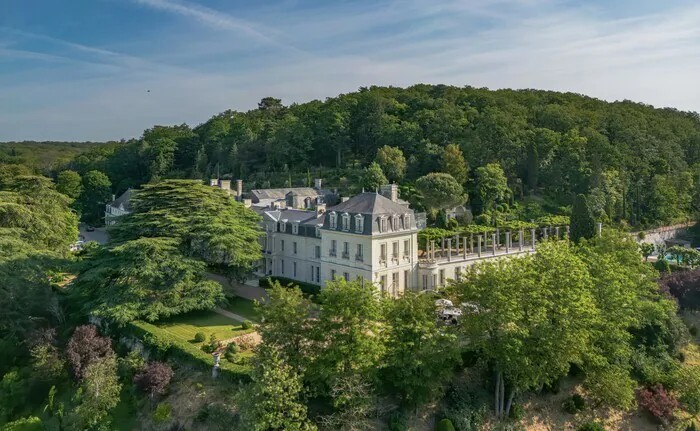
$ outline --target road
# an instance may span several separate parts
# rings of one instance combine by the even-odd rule
[[[95,230],[91,232],[87,232],[87,226],[83,223],[79,223],[79,233],[81,237],[80,239],[86,242],[94,241],[98,243],[103,245],[107,243],[108,239],[108,235],[105,228],[95,228]]]

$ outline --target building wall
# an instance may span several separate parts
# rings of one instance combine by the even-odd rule
[[[106,205],[105,212],[105,224],[108,226],[116,224],[117,220],[115,218],[129,213],[128,212],[117,207],[114,207],[110,205]]]

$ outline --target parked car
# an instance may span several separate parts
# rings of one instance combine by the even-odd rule
[[[86,229],[87,232],[91,232],[95,231],[95,228],[92,226],[88,226]]]

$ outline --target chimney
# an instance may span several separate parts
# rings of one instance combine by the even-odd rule
[[[317,219],[319,217],[326,212],[326,204],[322,203],[318,203],[316,206],[316,215]]]
[[[217,187],[219,182],[218,179],[210,179],[210,186],[214,186]]]
[[[394,183],[392,184],[381,185],[380,192],[381,194],[394,202],[398,202],[398,185]]]
[[[230,193],[231,189],[231,180],[219,180],[220,188]]]
[[[320,178],[315,178],[314,181],[314,189],[319,190],[323,189],[322,188],[322,179]]]
[[[237,179],[235,182],[236,196],[239,200],[242,198],[243,190],[243,182],[241,179]]]
[[[251,208],[252,206],[252,200],[250,199],[241,199],[242,202],[246,208]]]
[[[348,201],[351,198],[349,197],[342,197],[341,199],[341,203],[344,202]]]
[[[111,195],[112,197],[111,201],[114,202],[116,199],[116,195],[114,194]]]

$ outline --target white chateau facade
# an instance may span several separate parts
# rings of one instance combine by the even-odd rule
[[[130,188],[118,198],[114,195],[112,195],[112,201],[106,204],[105,209],[105,225],[110,226],[117,223],[117,217],[128,214],[131,209],[130,204],[130,200],[134,190]]]

